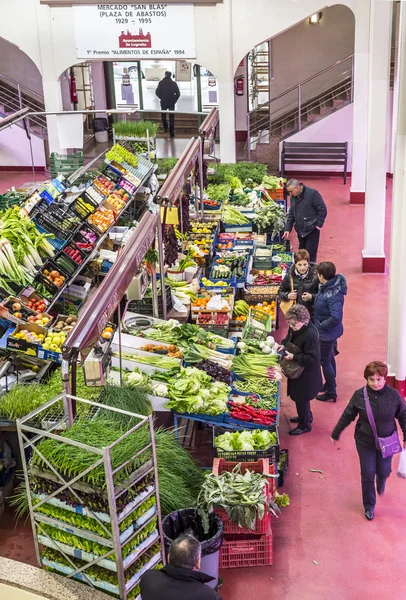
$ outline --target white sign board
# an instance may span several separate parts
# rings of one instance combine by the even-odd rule
[[[113,4],[85,5],[73,6],[73,11],[75,38],[78,59],[104,59],[108,58],[117,59],[152,59],[196,58],[194,11],[193,4],[164,4]]]

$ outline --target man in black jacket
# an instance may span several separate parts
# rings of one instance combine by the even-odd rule
[[[166,70],[165,77],[159,83],[156,90],[156,95],[160,100],[162,110],[164,111],[168,110],[173,111],[175,110],[175,106],[180,96],[180,91],[176,82],[172,80],[172,73]],[[175,137],[174,128],[174,115],[172,112],[169,116],[169,132],[171,137]],[[162,111],[162,121],[165,132],[168,132],[168,128],[167,115]]]
[[[317,253],[320,235],[320,231],[324,224],[327,214],[327,208],[325,203],[319,192],[312,188],[307,187],[295,179],[291,179],[287,183],[286,187],[291,197],[290,209],[288,213],[283,239],[288,240],[293,227],[294,226],[298,235],[299,245],[299,249],[306,249],[310,255],[310,263],[317,263]]]
[[[221,600],[220,596],[211,588],[204,584],[215,579],[199,571],[201,560],[201,547],[199,541],[191,535],[183,534],[171,543],[168,558],[168,564],[160,570],[150,570],[142,575],[140,584],[142,600]]]

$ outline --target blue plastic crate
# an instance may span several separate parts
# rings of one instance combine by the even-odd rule
[[[229,413],[224,413],[215,416],[203,414],[187,413],[179,413],[175,411],[172,411],[174,415],[178,418],[183,418],[197,421],[201,422],[205,422],[209,424],[217,423],[218,424],[227,422],[228,416],[229,418]]]
[[[236,288],[237,286],[237,281],[235,276],[234,276],[230,279],[218,279],[208,278],[211,282],[216,283],[221,281],[226,283],[228,287],[232,287]],[[221,286],[206,286],[200,281],[200,288],[203,288],[209,290],[216,290],[221,291],[219,290],[225,289]]]
[[[262,425],[248,421],[243,421],[232,418],[229,413],[225,422],[230,426],[239,427],[242,429],[257,429],[273,431],[277,431],[278,425],[278,419],[279,415],[276,415],[276,422],[269,426]]]
[[[47,238],[48,242],[58,251],[62,250],[65,245],[67,244],[67,240],[55,237],[53,238]],[[35,225],[40,234],[48,234],[51,232],[49,232],[37,223],[35,223]]]
[[[223,224],[225,232],[230,232],[228,233],[234,232],[238,233],[239,232],[244,233],[242,232],[251,233],[253,229],[253,221],[251,221],[247,224],[243,225],[229,225]]]

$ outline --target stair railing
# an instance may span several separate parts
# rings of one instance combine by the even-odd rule
[[[302,119],[303,109],[310,100],[304,100],[304,97],[309,98],[309,94],[304,94],[304,86],[310,82],[315,80],[326,73],[338,67],[348,61],[351,61],[350,69],[332,79],[341,78],[336,87],[345,91],[349,79],[350,87],[350,102],[353,103],[354,91],[354,53],[340,60],[288,89],[255,108],[247,113],[247,137],[248,159],[251,159],[251,147],[252,143],[258,140],[265,125],[268,124],[267,130],[271,128],[272,116],[272,111],[276,101],[286,97],[294,92],[297,98],[294,109],[288,109],[288,113],[293,110],[297,115],[297,131],[301,131],[302,127]],[[320,101],[331,93],[323,89],[322,98],[318,98],[317,92],[313,92],[313,98],[315,102]],[[277,112],[283,110],[281,108],[274,111]],[[288,106],[293,106],[291,101]],[[325,82],[322,87],[325,88],[326,84]],[[290,120],[296,120],[296,116],[294,118]],[[286,104],[283,108],[286,110]]]
[[[42,96],[33,90],[13,79],[1,73],[0,74],[0,79],[10,84],[11,83],[13,87],[15,87],[17,92],[20,108],[21,110],[23,102],[22,93],[24,92],[28,95],[36,99],[43,104],[44,100],[43,96]]]

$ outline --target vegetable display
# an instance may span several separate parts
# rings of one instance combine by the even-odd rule
[[[284,229],[286,222],[286,214],[284,208],[276,202],[272,201],[264,205],[264,207],[259,210],[254,220],[259,232],[266,230],[268,228],[272,227],[272,235],[275,236]]]
[[[278,438],[276,432],[270,432],[266,430],[246,431],[225,432],[224,434],[215,437],[214,446],[225,451],[242,451],[265,450],[278,443]]]
[[[227,513],[228,517],[240,527],[255,530],[256,519],[262,520],[266,514],[271,513],[275,515],[280,512],[276,504],[271,500],[267,491],[269,484],[266,476],[261,474],[248,471],[243,475],[241,471],[241,465],[237,464],[231,473],[226,471],[217,476],[212,473],[207,475],[198,498],[199,511],[205,532],[208,533],[209,527],[208,514],[212,513],[215,508],[224,509]]]
[[[230,386],[218,381],[213,381],[212,377],[203,371],[193,367],[186,368],[181,368],[177,373],[169,372],[165,375],[160,374],[160,379],[167,382],[168,395],[170,400],[166,407],[177,412],[186,413],[196,413],[212,415],[216,415],[227,412],[227,403]]]
[[[271,380],[276,380],[281,379],[281,374],[280,367],[278,367],[278,354],[268,354],[262,355],[245,353],[234,358],[232,365],[232,370],[238,375],[244,378],[256,376],[261,377],[266,377]]]
[[[245,422],[250,422],[268,427],[275,424],[278,412],[277,410],[260,409],[244,403],[244,404],[231,401],[229,402],[230,416],[234,419]]]
[[[251,222],[250,220],[238,210],[229,205],[225,205],[222,210],[222,219],[225,224],[230,225],[245,225]]]

